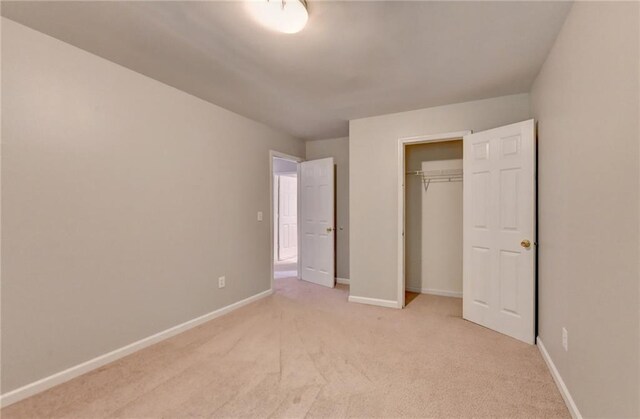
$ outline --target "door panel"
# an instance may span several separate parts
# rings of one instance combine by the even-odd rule
[[[307,281],[334,288],[335,282],[335,264],[334,259],[335,255],[334,200],[334,169],[333,158],[301,162],[301,187],[302,193],[301,212],[302,246],[300,250],[301,270],[301,278]]]
[[[464,318],[531,344],[534,344],[535,274],[535,162],[534,120],[524,122],[464,136],[464,181],[463,310]],[[532,245],[526,248],[520,243],[527,239]]]

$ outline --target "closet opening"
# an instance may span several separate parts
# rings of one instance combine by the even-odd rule
[[[399,263],[402,267],[399,276],[399,303],[402,308],[421,294],[462,298],[463,282],[463,144],[462,137],[468,132],[461,132],[432,137],[426,137],[400,140],[403,189],[400,199],[402,226],[402,235],[399,248]]]

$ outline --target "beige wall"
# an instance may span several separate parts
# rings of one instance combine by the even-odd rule
[[[398,241],[398,138],[465,130],[478,131],[530,119],[529,94],[521,94],[508,96],[361,119],[350,121],[349,153],[350,157],[350,249],[351,295],[355,296],[397,301]]]
[[[588,417],[640,417],[639,276],[638,258],[639,172],[639,3],[580,3],[574,4],[565,24],[532,89],[532,111],[538,121],[539,185],[539,334],[583,416]],[[561,327],[568,328],[569,350],[565,352],[561,344]]]
[[[307,141],[306,146],[306,159],[309,160],[333,157],[336,168],[336,225],[337,229],[336,250],[336,276],[340,278],[349,279],[350,275],[349,242],[349,138],[337,138],[324,140]]]
[[[269,222],[256,222],[256,211],[269,212],[269,148],[303,157],[305,143],[3,18],[2,23],[2,234],[2,392],[8,391],[270,288]],[[226,289],[217,288],[217,276],[226,275]]]
[[[456,294],[462,292],[462,183],[432,184],[425,193],[421,176],[407,175],[405,179],[405,284],[408,289],[414,291],[420,290],[443,291]],[[458,160],[461,164],[463,153],[462,140],[433,143],[426,143],[407,146],[405,154],[405,171],[409,172],[423,170],[424,164],[440,164],[444,161]]]

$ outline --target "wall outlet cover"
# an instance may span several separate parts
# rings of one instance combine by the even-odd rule
[[[222,276],[218,278],[218,284],[219,288],[224,288],[226,285],[226,280],[225,276]]]

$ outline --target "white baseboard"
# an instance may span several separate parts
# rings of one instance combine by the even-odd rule
[[[336,277],[336,282],[339,284],[349,285],[350,284],[350,280],[347,278],[342,278]]]
[[[165,330],[145,338],[62,371],[1,395],[0,396],[0,407],[4,407],[46,390],[60,384],[135,352],[166,339],[195,327],[201,324],[221,316],[241,307],[272,294],[274,290],[270,289],[214,311]]]
[[[391,300],[386,300],[373,298],[353,296],[350,295],[348,299],[349,302],[353,302],[357,303],[366,304],[385,307],[392,308],[400,308],[397,301]]]
[[[537,338],[537,345],[542,356],[547,365],[556,384],[573,419],[582,419],[582,416],[560,374],[552,360],[539,336]]]
[[[404,288],[408,291],[418,293],[434,295],[441,296],[449,297],[462,298],[462,292],[449,291],[445,290],[441,290],[425,288],[420,288],[407,286]]]

